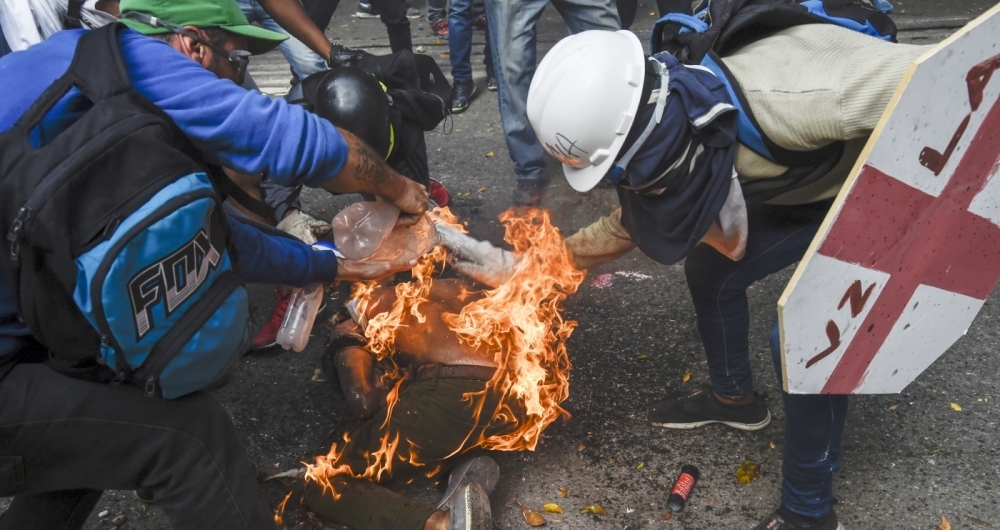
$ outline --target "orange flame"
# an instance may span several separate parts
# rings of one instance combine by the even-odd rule
[[[585,276],[584,271],[577,270],[558,230],[552,225],[548,212],[534,209],[518,211],[509,210],[499,216],[506,229],[505,239],[513,248],[518,264],[511,279],[496,289],[486,291],[484,297],[469,303],[458,313],[444,313],[441,318],[455,334],[474,349],[491,352],[498,370],[483,392],[466,393],[465,399],[475,404],[477,418],[488,417],[509,427],[502,434],[466,440],[452,455],[477,447],[507,451],[534,450],[544,429],[559,417],[569,418],[569,413],[560,405],[569,395],[568,377],[571,366],[565,344],[577,323],[562,319],[561,305],[566,296],[575,292]],[[335,498],[340,498],[329,480],[340,475],[377,480],[391,471],[394,458],[422,467],[419,448],[406,439],[402,445],[399,433],[388,432],[388,425],[405,377],[395,364],[395,338],[405,315],[410,314],[419,322],[425,321],[419,305],[427,300],[436,266],[447,260],[445,247],[438,247],[421,259],[413,270],[413,280],[395,286],[396,298],[391,307],[369,318],[365,332],[371,352],[380,360],[388,358],[395,368],[384,376],[383,384],[393,387],[386,399],[387,410],[379,449],[366,455],[366,469],[354,470],[341,459],[349,438],[345,433],[343,446],[334,443],[326,456],[317,456],[313,465],[307,464],[306,478],[332,490]],[[365,313],[377,284],[367,282],[356,284],[351,296],[358,301],[357,313]],[[438,208],[431,214],[434,219],[465,231],[450,210]],[[491,392],[504,396],[493,410],[483,410],[486,394]],[[427,475],[432,476],[439,471],[439,466]]]
[[[292,495],[293,491],[289,491],[283,499],[278,505],[275,510],[275,514],[274,518],[276,525],[281,526],[283,523],[283,516],[285,511],[286,505]]]
[[[427,213],[428,217],[437,224],[442,224],[450,227],[462,233],[467,233],[465,226],[456,215],[451,212],[450,207],[437,207]]]

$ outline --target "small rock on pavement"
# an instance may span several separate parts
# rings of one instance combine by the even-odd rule
[[[124,515],[118,515],[111,520],[112,525],[116,526],[120,526],[124,524],[128,518]]]

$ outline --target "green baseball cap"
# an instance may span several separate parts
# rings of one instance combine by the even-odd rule
[[[237,4],[232,0],[121,0],[120,9],[123,16],[121,22],[144,35],[154,35],[167,33],[172,31],[165,27],[155,26],[124,17],[129,12],[137,12],[181,26],[193,26],[201,28],[218,27],[228,32],[244,36],[248,39],[248,51],[255,55],[265,53],[273,49],[289,36],[251,25]]]

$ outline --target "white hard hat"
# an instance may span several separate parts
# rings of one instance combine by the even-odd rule
[[[596,186],[612,165],[625,140],[640,104],[645,70],[645,59],[641,43],[632,32],[624,30],[616,32],[593,30],[566,37],[554,46],[540,63],[531,83],[527,100],[527,115],[532,127],[545,150],[562,163],[569,185],[579,191],[586,191]]]

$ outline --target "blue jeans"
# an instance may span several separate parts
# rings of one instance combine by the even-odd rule
[[[531,81],[536,68],[537,53],[536,46],[537,23],[548,0],[486,0],[487,19],[497,82],[500,114],[510,157],[515,163],[515,175],[520,179],[541,179],[545,165],[544,151],[529,123],[526,113],[526,100]],[[572,35],[587,30],[619,30],[620,24],[614,0],[551,0],[552,5],[559,11]]]
[[[448,16],[449,32],[449,52],[452,69],[452,77],[455,82],[467,82],[472,80],[471,50],[473,30],[472,21],[476,16],[476,0],[452,0]],[[488,34],[484,48],[485,62],[488,74],[496,74],[493,70],[492,49],[490,38]]]
[[[823,394],[817,395],[791,394],[782,391],[783,403],[786,420],[782,472],[782,505],[794,513],[810,517],[823,517],[830,509],[833,497],[833,477],[839,468],[848,403],[848,396]],[[779,328],[776,320],[771,333],[772,358],[779,381],[782,381]]]
[[[685,271],[695,308],[699,332],[706,350],[710,378],[714,390],[722,397],[739,399],[753,392],[753,380],[749,356],[749,309],[746,291],[750,285],[801,260],[833,201],[795,206],[779,206],[748,204],[748,237],[745,256],[740,261],[732,261],[705,244],[699,244],[686,258]],[[833,493],[833,476],[839,467],[843,430],[846,417],[847,396],[815,395],[794,395],[783,393],[786,427],[783,464],[782,504],[788,509],[804,516],[821,517],[829,511]],[[772,358],[781,381],[780,345],[776,322],[771,335]]]
[[[310,75],[327,69],[326,61],[300,41],[290,36],[287,40],[281,43],[278,47],[289,63],[294,73],[300,80]],[[250,23],[256,22],[266,29],[288,35],[287,31],[280,27],[255,0],[235,0]]]

